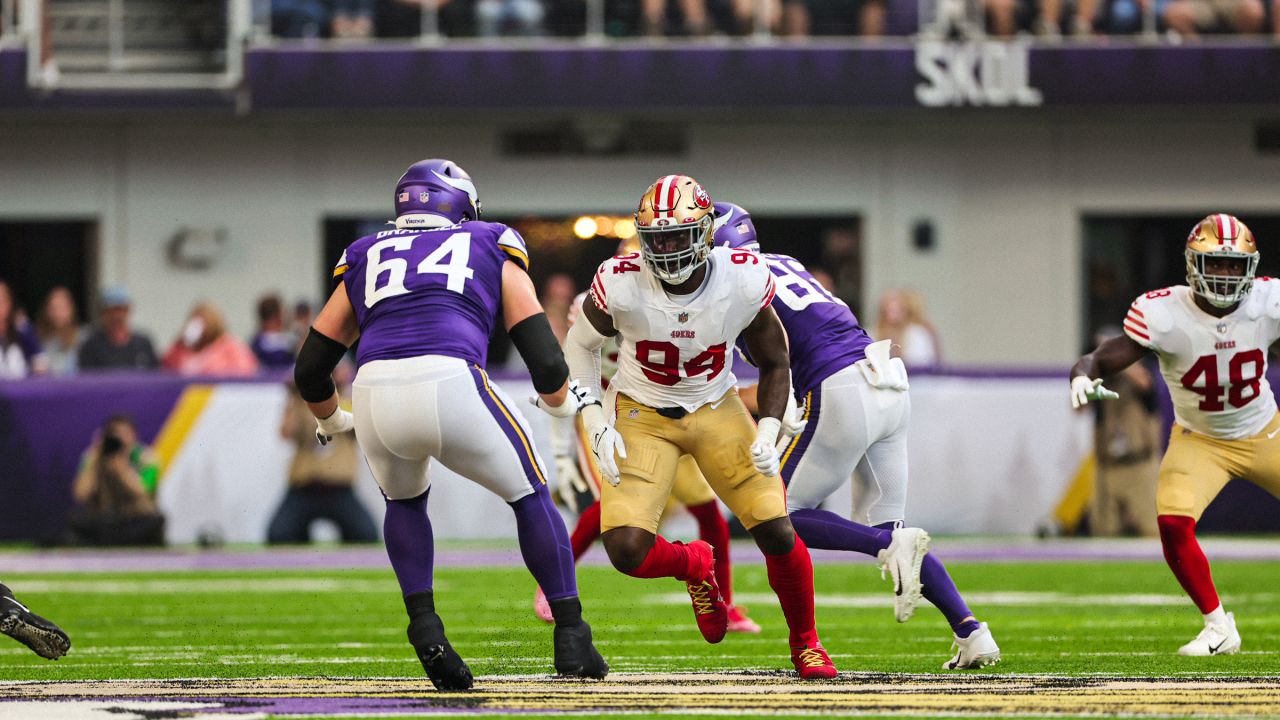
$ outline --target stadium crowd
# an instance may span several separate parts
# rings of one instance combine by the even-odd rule
[[[586,33],[586,0],[437,0],[395,0],[257,0],[255,12],[259,26],[282,38],[328,38],[352,40],[417,36],[423,32],[423,13],[436,11],[439,32],[450,37],[543,36],[575,37]],[[915,32],[916,0],[605,0],[604,34],[613,37],[663,37],[740,36],[764,32],[782,37],[907,35]],[[1046,39],[1132,34],[1156,30],[1175,40],[1209,34],[1280,35],[1280,0],[985,0],[981,1],[986,34],[997,37],[1034,36]]]

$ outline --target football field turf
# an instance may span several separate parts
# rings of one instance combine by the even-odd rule
[[[925,604],[908,625],[893,622],[890,590],[868,559],[816,564],[818,629],[843,675],[831,683],[804,683],[787,676],[786,630],[754,550],[736,546],[736,598],[764,628],[762,635],[731,635],[714,647],[700,640],[682,584],[630,579],[595,563],[579,569],[586,615],[613,673],[603,684],[551,680],[551,630],[534,618],[530,606],[532,584],[522,567],[437,567],[436,601],[451,640],[478,677],[478,693],[443,695],[433,692],[404,637],[406,619],[391,570],[367,562],[336,568],[49,572],[4,572],[3,579],[32,609],[59,622],[73,638],[72,652],[57,662],[43,661],[5,638],[0,646],[0,718],[258,717],[396,717],[450,714],[593,715],[622,710],[640,715],[991,715],[1280,716],[1280,561],[1216,561],[1214,575],[1245,640],[1240,655],[1181,659],[1174,651],[1200,628],[1199,616],[1160,561],[951,562],[948,567],[978,616],[990,623],[1006,659],[991,670],[950,674],[939,669],[950,654],[951,634],[937,611]]]

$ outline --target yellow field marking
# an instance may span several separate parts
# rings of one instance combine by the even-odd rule
[[[753,714],[887,714],[909,716],[1014,714],[1042,716],[1096,714],[1120,714],[1137,717],[1201,715],[1226,716],[1280,716],[1280,678],[1155,679],[1073,678],[1057,676],[958,675],[952,676],[843,673],[835,682],[802,682],[782,673],[615,673],[602,682],[559,680],[543,676],[494,676],[478,678],[474,692],[447,694],[435,693],[424,679],[386,678],[291,678],[85,681],[0,683],[0,700],[41,700],[149,697],[158,699],[192,701],[211,698],[408,698],[422,701],[430,707],[555,713],[597,711],[729,713],[749,711]]]

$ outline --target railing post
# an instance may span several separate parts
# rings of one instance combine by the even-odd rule
[[[123,0],[108,0],[108,68],[113,71],[123,70],[123,64],[125,51],[124,22],[125,9]]]
[[[439,29],[439,0],[421,0],[420,27],[419,41],[424,44],[437,44],[442,40]]]
[[[586,38],[594,42],[603,42],[605,38],[605,0],[586,0]]]

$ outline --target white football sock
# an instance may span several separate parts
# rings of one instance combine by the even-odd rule
[[[1216,609],[1204,615],[1206,625],[1213,624],[1224,624],[1227,620],[1227,616],[1221,603]]]

